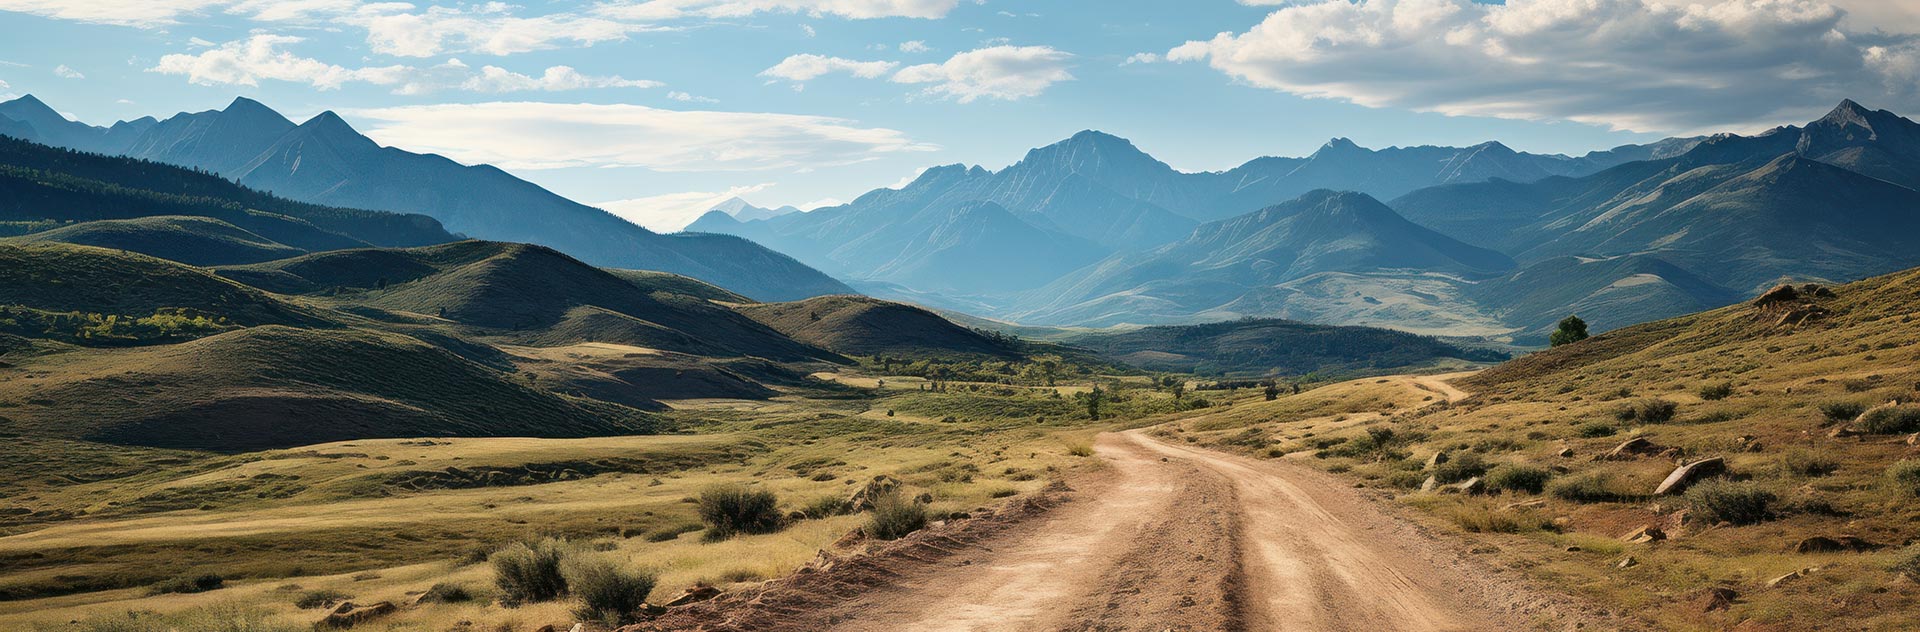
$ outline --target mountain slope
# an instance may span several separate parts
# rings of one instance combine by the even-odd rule
[[[1020,353],[1010,344],[959,325],[918,307],[859,296],[830,296],[794,302],[742,306],[742,313],[790,337],[843,354],[866,356],[887,356],[909,358],[971,356],[1018,357]]]
[[[217,219],[187,216],[157,216],[126,220],[105,220],[82,223],[11,239],[24,242],[50,241],[130,251],[188,264],[201,266],[254,263],[300,255],[307,251],[276,242]]]
[[[1264,210],[1201,226],[1185,239],[1141,255],[1119,255],[1078,271],[1027,296],[1015,318],[1036,323],[1076,323],[1175,322],[1225,306],[1262,289],[1324,273],[1390,272],[1435,273],[1480,277],[1501,273],[1514,265],[1503,255],[1461,243],[1406,221],[1375,200],[1362,194],[1321,191]]]
[[[695,277],[759,299],[786,300],[852,291],[846,286],[791,259],[752,244],[704,239],[675,239],[652,232],[595,208],[578,204],[488,165],[466,166],[437,155],[413,153],[376,144],[327,111],[297,126],[257,102],[238,98],[224,110],[178,115],[150,126],[124,148],[128,156],[209,169],[241,184],[314,204],[418,213],[437,219],[451,230],[473,237],[543,244],[603,266],[666,271]],[[24,98],[0,106],[0,112],[31,109]],[[45,138],[41,139],[79,149],[101,151],[93,146]],[[743,258],[756,265],[741,265]]]
[[[1101,356],[1150,370],[1186,372],[1228,376],[1294,376],[1316,373],[1326,375],[1380,372],[1430,364],[1445,359],[1465,361],[1497,361],[1504,357],[1488,352],[1467,350],[1426,337],[1379,328],[1317,325],[1277,319],[1250,319],[1200,325],[1147,327],[1129,331],[1092,333],[1068,337],[1063,342],[1095,351]]]

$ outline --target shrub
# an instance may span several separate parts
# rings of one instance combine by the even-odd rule
[[[1576,502],[1608,502],[1622,499],[1625,495],[1618,492],[1614,478],[1606,472],[1589,472],[1583,474],[1557,478],[1551,481],[1546,488],[1550,495],[1563,499]]]
[[[829,517],[844,515],[852,512],[853,507],[851,502],[844,496],[824,496],[813,500],[801,509],[801,513],[809,519],[821,519]]]
[[[351,596],[336,590],[320,589],[318,590],[309,590],[302,593],[295,599],[294,604],[297,608],[304,609],[326,608],[351,598]]]
[[[1817,477],[1829,475],[1839,469],[1839,462],[1829,453],[1802,448],[1797,448],[1786,453],[1782,458],[1783,467],[1790,474],[1802,477]]]
[[[1846,423],[1858,418],[1866,409],[1865,404],[1855,401],[1832,401],[1821,404],[1819,408],[1826,420],[1830,423]]]
[[[1082,441],[1069,442],[1067,451],[1069,455],[1079,457],[1090,457],[1094,455],[1094,450],[1092,444]]]
[[[1445,509],[1445,515],[1464,530],[1473,533],[1521,533],[1547,530],[1551,530],[1553,526],[1548,518],[1530,509],[1522,509],[1511,511],[1499,511],[1483,505],[1463,505]]]
[[[1581,425],[1576,428],[1576,433],[1579,437],[1586,438],[1598,438],[1611,436],[1617,433],[1617,429],[1613,425],[1602,422],[1590,422]]]
[[[1720,520],[1734,524],[1754,524],[1765,520],[1772,515],[1773,504],[1779,499],[1775,494],[1754,483],[1729,481],[1716,479],[1696,483],[1687,490],[1685,498],[1695,513],[1711,520]]]
[[[182,594],[201,593],[219,589],[224,587],[224,578],[216,574],[204,573],[195,575],[182,575],[153,585],[148,591],[152,594]]]
[[[708,541],[724,540],[738,534],[764,534],[779,530],[782,525],[782,517],[777,507],[778,499],[772,491],[751,489],[740,485],[720,485],[703,490],[697,501],[699,516],[709,529],[704,536]]]
[[[1438,483],[1456,483],[1485,473],[1489,467],[1478,453],[1467,452],[1455,455],[1447,461],[1436,465],[1431,473]]]
[[[1505,464],[1492,469],[1487,475],[1486,484],[1492,489],[1518,492],[1541,493],[1552,476],[1551,472],[1545,468],[1522,464]]]
[[[924,527],[928,521],[928,513],[926,507],[896,494],[890,494],[877,499],[864,531],[870,537],[882,540],[893,540],[907,535]]]
[[[1665,423],[1672,420],[1676,414],[1678,405],[1674,402],[1659,398],[1647,398],[1630,403],[1618,411],[1617,416],[1622,421],[1636,421],[1649,424]]]
[[[565,541],[548,538],[532,544],[518,542],[508,545],[489,557],[495,572],[495,580],[502,593],[502,600],[511,604],[551,601],[567,593],[568,585],[561,568],[573,551],[573,547]]]
[[[1895,559],[1890,566],[1890,570],[1914,580],[1920,581],[1920,544],[1915,544],[1907,547],[1895,555]]]
[[[632,570],[624,568],[604,555],[575,557],[566,564],[566,579],[571,592],[582,601],[574,612],[577,617],[616,626],[635,622],[647,599],[657,583],[657,573],[646,569]]]
[[[1697,393],[1701,399],[1709,401],[1715,401],[1724,399],[1732,395],[1734,388],[1731,383],[1721,383],[1719,384],[1713,384],[1700,387]]]
[[[1904,492],[1920,496],[1920,460],[1908,459],[1897,462],[1887,468],[1886,473],[1888,481]]]
[[[1856,427],[1860,431],[1871,434],[1897,434],[1920,432],[1920,406],[1902,405],[1877,407],[1867,411],[1859,417]]]
[[[419,599],[419,603],[462,603],[474,600],[474,596],[468,589],[461,585],[448,583],[435,583]]]

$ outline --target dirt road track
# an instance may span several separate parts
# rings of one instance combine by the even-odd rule
[[[911,554],[868,560],[855,580],[836,579],[832,585],[858,584],[831,599],[807,598],[807,607],[781,607],[777,613],[730,614],[728,623],[693,629],[824,630],[858,632],[1266,630],[1368,632],[1565,629],[1584,615],[1559,600],[1539,595],[1517,579],[1493,570],[1452,543],[1433,537],[1330,474],[1278,460],[1256,460],[1163,442],[1136,431],[1101,435],[1096,450],[1114,466],[1095,479],[1081,481],[1070,502],[977,540],[939,540],[916,546]],[[775,595],[743,599],[747,606],[784,601]],[[1619,629],[1611,622],[1586,629]]]

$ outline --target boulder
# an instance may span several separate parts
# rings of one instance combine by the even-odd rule
[[[1726,473],[1726,465],[1723,458],[1713,457],[1682,465],[1675,469],[1654,491],[1654,495],[1673,495],[1683,493],[1694,483],[1707,477]]]
[[[1849,535],[1839,535],[1835,536],[1815,536],[1806,538],[1797,543],[1794,548],[1795,552],[1801,553],[1863,552],[1878,549],[1877,545],[1857,536]]]
[[[884,475],[878,475],[855,491],[849,496],[848,501],[854,512],[870,510],[878,499],[894,493],[900,489],[902,482],[890,476]]]
[[[1654,525],[1645,525],[1621,537],[1622,541],[1633,543],[1650,543],[1662,541],[1668,538],[1663,529]]]
[[[1722,587],[1711,587],[1697,592],[1689,601],[1695,605],[1700,612],[1724,611],[1730,609],[1739,597],[1738,593],[1730,588]]]
[[[1775,588],[1790,583],[1799,579],[1818,570],[1817,568],[1804,568],[1774,578],[1765,583],[1769,588]]]
[[[1444,451],[1438,451],[1431,455],[1424,465],[1424,469],[1428,471],[1434,470],[1440,465],[1447,463],[1450,459],[1449,455]]]
[[[1639,565],[1638,561],[1630,556],[1622,559],[1615,566],[1616,569],[1627,569]]]
[[[349,629],[395,612],[397,608],[392,602],[382,602],[366,606],[359,606],[350,602],[343,602],[314,625],[316,630],[326,630]]]
[[[1634,437],[1623,442],[1602,456],[1599,460],[1622,460],[1631,459],[1641,455],[1659,454],[1664,448],[1655,444],[1643,437]]]
[[[662,605],[669,608],[710,600],[720,595],[722,591],[715,587],[703,585],[696,585],[686,589],[683,593]]]
[[[1798,301],[1801,296],[1800,291],[1791,285],[1783,284],[1769,290],[1753,301],[1753,305],[1760,307],[1765,307]]]
[[[1422,492],[1433,492],[1438,486],[1437,478],[1433,476],[1428,476],[1423,482],[1420,488]]]
[[[1472,495],[1477,495],[1485,492],[1485,485],[1482,477],[1473,477],[1469,479],[1449,486],[1448,491]]]
[[[1574,456],[1574,451],[1570,448],[1563,448],[1555,453],[1558,457],[1567,458]]]

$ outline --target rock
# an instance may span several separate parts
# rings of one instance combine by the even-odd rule
[[[1624,558],[1618,562],[1615,566],[1618,569],[1627,569],[1638,565],[1638,561],[1630,556]]]
[[[343,602],[313,626],[318,630],[333,629],[348,629],[395,612],[397,608],[392,602],[382,602],[367,606],[358,606],[350,602]]]
[[[569,630],[569,632],[586,632],[587,629],[585,623],[575,623]]]
[[[871,509],[877,499],[896,492],[902,485],[901,481],[887,475],[878,475],[850,495],[848,501],[854,512],[865,511]]]
[[[1791,285],[1783,284],[1768,291],[1753,301],[1753,305],[1759,307],[1766,307],[1800,300],[1801,293]]]
[[[1691,485],[1702,478],[1726,473],[1725,459],[1714,457],[1679,466],[1654,490],[1654,495],[1671,495],[1683,493]]]
[[[1481,477],[1473,477],[1465,481],[1452,485],[1451,489],[1460,493],[1472,495],[1477,495],[1485,492],[1485,485]]]
[[[1432,471],[1440,465],[1447,463],[1451,459],[1445,451],[1437,451],[1429,457],[1429,459],[1425,462],[1424,469],[1428,471]]]
[[[1547,501],[1543,497],[1529,500],[1511,503],[1504,506],[1502,510],[1511,511],[1518,509],[1528,509],[1541,507],[1545,505]]]
[[[1645,525],[1621,537],[1622,541],[1633,543],[1649,543],[1667,540],[1667,535],[1660,527],[1652,525]]]
[[[702,585],[695,585],[685,590],[682,594],[663,604],[666,607],[671,608],[709,600],[720,595],[722,591],[715,587]]]
[[[845,549],[857,546],[867,539],[863,529],[855,529],[833,542],[830,546],[833,548]]]
[[[1700,612],[1724,611],[1730,609],[1739,597],[1738,593],[1730,588],[1722,587],[1714,587],[1701,590],[1690,601],[1695,604]]]
[[[1817,568],[1806,568],[1790,572],[1781,576],[1769,580],[1766,585],[1771,588],[1776,588],[1782,585],[1792,582],[1812,573],[1817,571]]]
[[[1423,482],[1420,488],[1422,492],[1433,492],[1438,485],[1437,478],[1433,476],[1428,476]]]
[[[547,624],[535,629],[534,632],[558,632],[555,626],[551,624]]]
[[[1574,456],[1574,451],[1570,448],[1563,448],[1555,453],[1558,457],[1566,458]]]
[[[1800,294],[1806,297],[1813,298],[1831,298],[1837,296],[1833,291],[1823,286],[1816,284],[1804,284],[1799,290]]]
[[[1664,448],[1655,444],[1643,437],[1634,437],[1623,442],[1598,459],[1601,460],[1623,460],[1635,458],[1636,456],[1660,453]]]
[[[1876,550],[1878,546],[1860,537],[1849,535],[1839,535],[1837,536],[1815,536],[1802,539],[1794,548],[1795,552],[1801,553],[1862,552]]]

